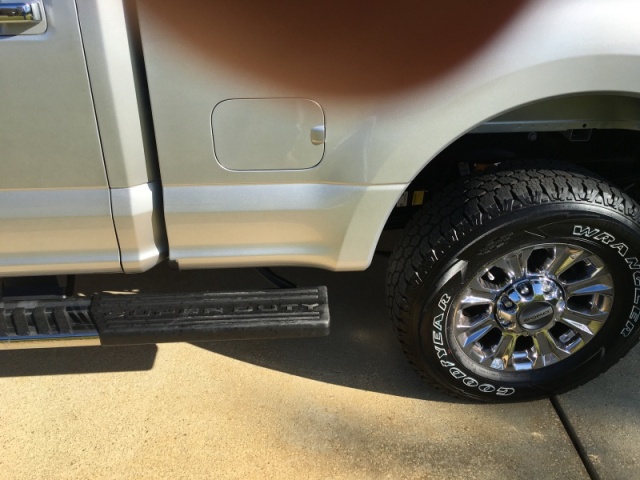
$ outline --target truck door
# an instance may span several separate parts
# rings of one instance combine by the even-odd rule
[[[111,212],[110,197],[76,8],[75,0],[44,0],[19,2],[0,0],[0,88],[2,98],[0,137],[0,275],[121,271],[120,258]]]

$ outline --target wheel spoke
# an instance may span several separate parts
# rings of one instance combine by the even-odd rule
[[[481,284],[476,277],[470,284],[459,303],[459,309],[463,310],[472,306],[490,304],[496,299],[496,292]]]
[[[592,294],[609,295],[613,295],[613,284],[612,277],[605,268],[599,268],[593,275],[570,283],[565,283],[565,290],[569,297],[577,295],[587,295]]]
[[[504,257],[495,263],[494,266],[503,270],[512,281],[521,278],[525,275],[526,271],[527,258],[530,253],[530,250],[527,254],[525,259],[525,251],[521,250],[508,255]]]
[[[480,278],[476,278],[470,282],[468,289],[475,294],[473,295],[490,298],[488,297],[494,298],[498,289],[496,288],[492,288],[480,282]]]
[[[512,358],[514,351],[517,337],[515,335],[503,333],[502,337],[496,346],[494,351],[487,357],[490,362],[492,368],[503,370],[507,369],[512,362]]]
[[[572,310],[566,310],[563,314],[559,321],[578,332],[583,339],[587,340],[594,336],[600,329],[608,316],[608,312],[601,312],[599,311],[592,313],[577,312]]]
[[[565,351],[558,345],[553,337],[546,331],[537,332],[533,337],[534,346],[537,352],[537,357],[533,368],[549,365],[569,356],[570,352]]]
[[[463,296],[460,301],[459,308],[463,310],[470,307],[478,305],[487,305],[492,304],[495,298],[495,294],[491,292],[478,290],[468,289]]]
[[[457,325],[459,330],[463,330],[463,332],[458,335],[458,340],[462,347],[462,348],[466,350],[470,348],[496,326],[495,320],[492,314],[486,314],[467,326],[459,324]]]
[[[590,255],[590,254],[583,250],[577,248],[573,248],[565,245],[558,245],[554,247],[554,257],[544,270],[557,277],[566,271],[578,262],[583,260]]]

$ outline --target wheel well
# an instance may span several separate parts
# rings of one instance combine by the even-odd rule
[[[414,179],[389,218],[386,228],[402,228],[420,206],[429,200],[434,191],[462,176],[477,173],[507,160],[543,160],[568,162],[589,170],[623,189],[636,200],[640,200],[640,131],[621,129],[581,129],[577,130],[485,133],[469,133],[461,137],[446,148],[430,162],[424,168]]]

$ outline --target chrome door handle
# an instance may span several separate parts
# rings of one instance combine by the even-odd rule
[[[14,23],[35,23],[40,22],[42,19],[39,3],[35,2],[31,2],[29,3],[0,3],[0,24]]]

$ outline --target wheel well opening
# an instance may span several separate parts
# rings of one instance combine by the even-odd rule
[[[385,228],[392,229],[403,228],[406,223],[424,203],[428,202],[437,190],[463,176],[479,173],[492,168],[505,161],[530,160],[571,163],[597,174],[625,191],[636,200],[640,202],[640,131],[624,129],[580,129],[580,130],[485,133],[469,133],[461,137],[446,148],[424,167],[411,183],[390,215]]]

